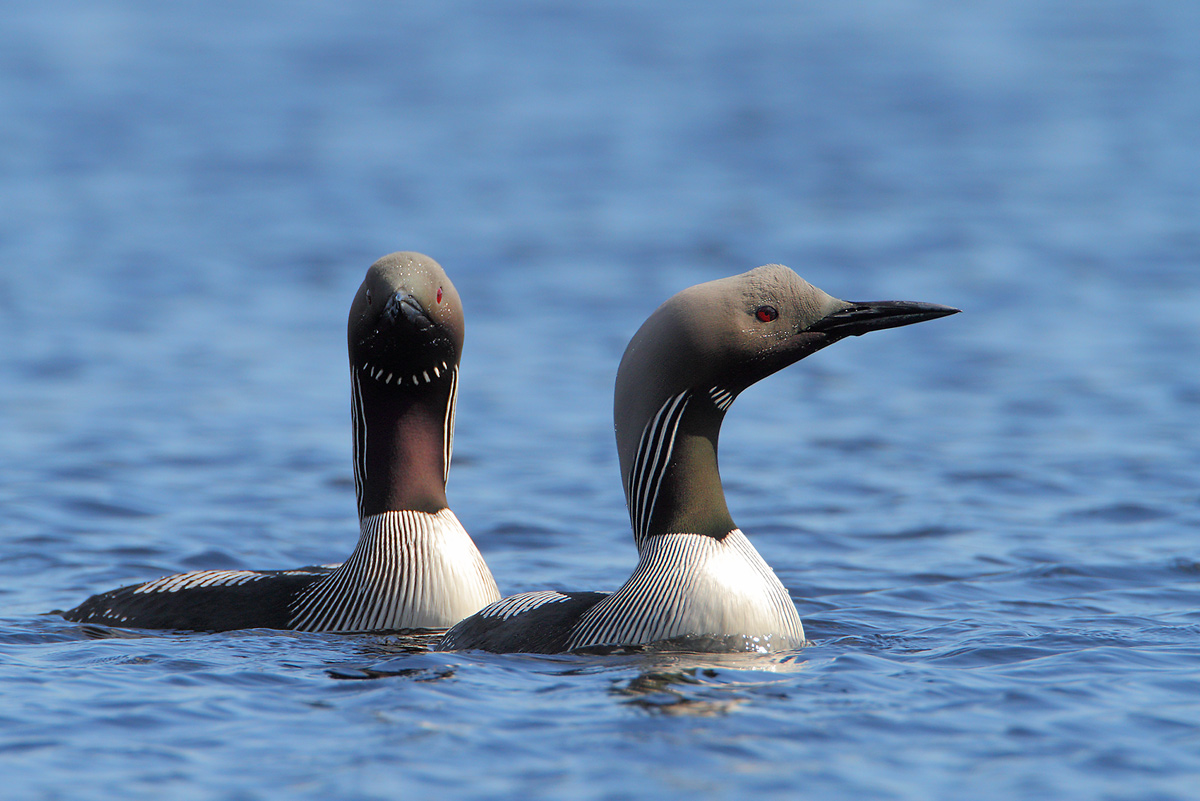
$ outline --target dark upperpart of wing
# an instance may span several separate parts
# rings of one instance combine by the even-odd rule
[[[437,646],[438,651],[463,650],[480,650],[498,653],[561,653],[567,650],[567,644],[577,622],[584,614],[609,594],[600,592],[573,592],[543,591],[509,597],[493,603],[452,627]]]
[[[291,613],[288,607],[299,592],[332,571],[331,567],[309,567],[284,571],[200,571],[169,576],[141,584],[128,586],[93,596],[77,607],[61,614],[69,621],[127,628],[163,629],[201,631],[223,631],[252,628],[288,629]]]

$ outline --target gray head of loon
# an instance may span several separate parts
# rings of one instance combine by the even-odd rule
[[[432,258],[416,252],[397,252],[381,258],[370,267],[353,301],[348,318],[347,335],[352,369],[363,371],[372,381],[399,388],[417,388],[433,383],[438,374],[457,365],[461,355],[465,327],[462,307],[457,291],[440,265]]]
[[[399,252],[380,258],[369,269],[350,307],[347,330],[353,397],[355,483],[361,517],[391,510],[414,510],[434,513],[446,507],[445,488],[452,450],[458,367],[464,338],[464,315],[459,295],[439,263],[421,253]]]
[[[769,264],[738,275],[693,286],[674,295],[653,312],[630,341],[619,365],[615,388],[614,421],[622,475],[636,540],[658,533],[693,532],[722,537],[733,527],[721,489],[716,456],[720,425],[733,399],[746,387],[843,338],[946,316],[960,311],[947,306],[903,301],[853,302],[838,299],[809,284],[784,265]]]

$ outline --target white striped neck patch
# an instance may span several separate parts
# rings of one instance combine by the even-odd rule
[[[723,412],[729,408],[736,396],[736,394],[728,390],[718,386],[714,386],[709,389],[709,395],[716,407]]]
[[[663,478],[669,465],[680,422],[691,398],[690,391],[684,391],[667,399],[644,429],[628,475],[627,496],[634,537],[639,549],[649,532]]]

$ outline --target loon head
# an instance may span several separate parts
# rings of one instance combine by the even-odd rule
[[[734,276],[693,286],[674,295],[653,312],[630,341],[618,369],[614,405],[614,419],[623,480],[637,537],[649,533],[652,518],[670,521],[670,512],[697,503],[707,507],[680,524],[703,525],[706,514],[715,532],[729,524],[716,470],[716,447],[721,420],[735,397],[748,386],[843,338],[938,318],[959,311],[948,306],[902,301],[854,302],[838,299],[809,284],[786,266],[771,264]],[[668,474],[666,506],[658,496],[663,477]]]
[[[458,293],[440,265],[429,257],[413,252],[398,252],[381,258],[370,267],[352,303],[348,321],[348,344],[352,370],[360,372],[365,380],[402,391],[418,390],[433,383],[459,363],[464,338],[464,317]]]
[[[347,331],[352,384],[355,483],[361,517],[387,511],[412,510],[435,512],[446,507],[445,488],[452,453],[458,370],[464,335],[464,316],[459,296],[440,264],[417,252],[397,252],[379,259],[369,269],[351,305]]]

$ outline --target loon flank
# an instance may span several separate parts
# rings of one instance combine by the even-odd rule
[[[476,649],[497,652],[555,653],[583,649],[609,649],[675,641],[691,650],[779,651],[803,645],[804,628],[788,592],[730,516],[718,471],[717,448],[722,419],[739,393],[754,383],[843,338],[946,316],[959,311],[947,306],[899,301],[857,302],[841,301],[808,284],[787,267],[769,264],[736,276],[694,286],[673,296],[649,317],[627,346],[616,377],[614,412],[615,430],[624,489],[639,559],[632,576],[615,593],[537,591],[504,598],[452,627],[439,642],[438,650]]]
[[[314,631],[349,632],[443,629],[500,598],[497,586],[478,549],[447,504],[445,489],[452,449],[459,364],[465,325],[459,295],[438,263],[422,254],[402,252],[383,257],[370,267],[349,311],[348,332],[353,424],[353,468],[361,535],[352,556],[340,565],[269,571],[225,570],[186,572],[96,595],[63,615],[67,620],[139,628],[219,631],[257,627]]]

